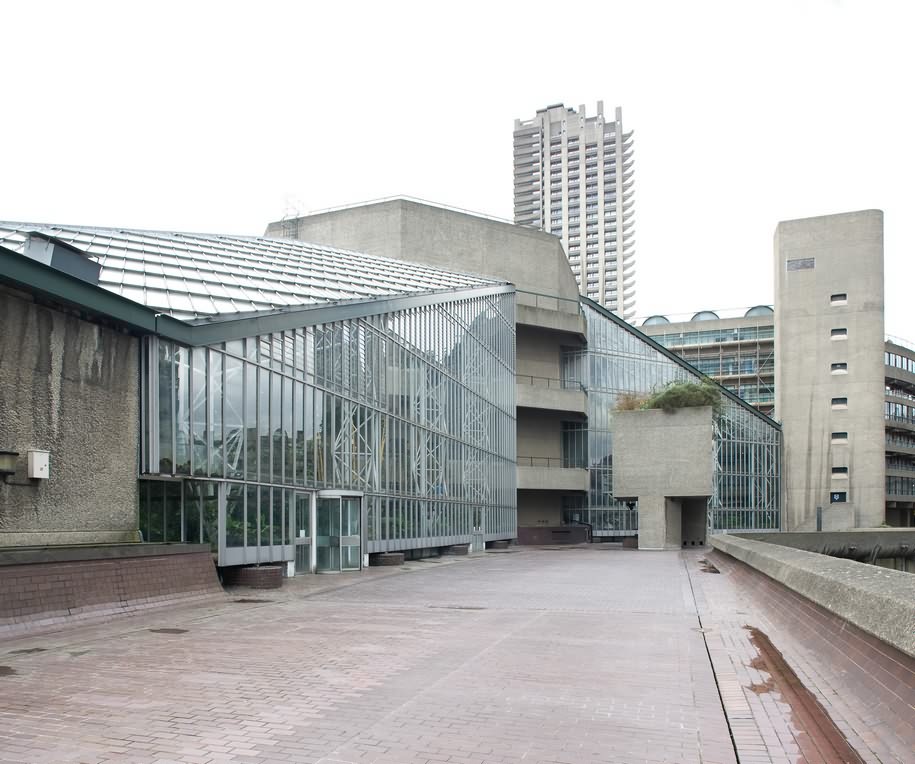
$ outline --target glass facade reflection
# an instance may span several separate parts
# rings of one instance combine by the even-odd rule
[[[587,350],[567,354],[563,361],[563,369],[569,383],[580,383],[588,392],[588,440],[587,447],[590,484],[587,500],[581,507],[567,507],[563,516],[592,524],[594,535],[630,535],[638,530],[638,510],[615,500],[613,494],[613,416],[618,397],[623,394],[646,394],[674,381],[701,380],[701,375],[671,358],[629,327],[583,299],[583,309],[587,325]],[[780,430],[770,420],[729,397],[722,396],[722,413],[715,421],[715,492],[708,504],[708,527],[711,532],[723,530],[778,529],[780,525],[779,492]]]
[[[366,553],[471,542],[475,528],[488,540],[512,538],[516,531],[514,339],[514,293],[505,292],[298,328],[191,349],[162,338],[146,338],[144,357],[144,433],[140,520],[145,540],[210,542],[223,564],[293,560],[294,507],[303,492],[332,489],[364,494]],[[219,534],[213,510],[221,500],[224,506]]]

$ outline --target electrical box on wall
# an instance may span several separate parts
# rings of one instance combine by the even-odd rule
[[[44,450],[28,450],[28,477],[31,479],[49,479],[49,452]]]

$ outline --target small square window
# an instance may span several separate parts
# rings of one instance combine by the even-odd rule
[[[848,444],[848,432],[844,431],[837,431],[831,433],[831,442],[834,444]]]
[[[840,492],[830,492],[830,503],[845,503],[847,500],[847,492],[842,491]]]
[[[849,472],[849,468],[843,466],[841,467],[832,467],[832,477],[835,479],[848,478]]]
[[[830,304],[834,306],[843,305],[847,305],[847,293],[835,293],[830,296]]]
[[[848,405],[848,401],[847,397],[835,397],[831,399],[831,407],[834,409],[847,409]]]
[[[831,334],[830,336],[831,340],[848,340],[848,333],[847,328],[836,328],[831,330]]]
[[[837,362],[831,364],[831,374],[848,374],[848,364],[845,362]]]

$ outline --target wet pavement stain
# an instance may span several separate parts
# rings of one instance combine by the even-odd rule
[[[0,677],[14,675],[18,672],[12,668],[8,666],[0,666]]]
[[[718,574],[721,572],[712,563],[707,560],[703,558],[704,559],[699,560],[699,563],[703,572]]]
[[[32,648],[26,648],[14,650],[7,653],[13,655],[16,654],[31,654],[36,653],[43,652],[47,650],[47,648],[36,647]]]
[[[70,656],[76,658],[87,654],[91,651],[89,650],[84,650],[80,651],[70,651],[69,654]]]
[[[796,738],[803,749],[806,743],[815,750],[816,757],[805,756],[800,762],[811,760],[842,764],[864,764],[864,761],[838,728],[818,699],[803,683],[765,633],[755,627],[745,625],[744,629],[750,632],[750,641],[759,653],[749,666],[770,675],[766,682],[752,684],[747,688],[758,695],[775,691],[781,696],[781,701],[789,705]]]
[[[189,632],[187,629],[175,628],[158,628],[156,629],[149,629],[149,631],[153,633],[168,634],[181,634]]]
[[[267,599],[247,598],[240,598],[232,601],[238,604],[267,604],[275,601]]]

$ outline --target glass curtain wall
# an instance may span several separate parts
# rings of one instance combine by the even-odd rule
[[[580,519],[591,524],[596,535],[630,535],[638,530],[638,510],[615,500],[613,496],[613,415],[618,397],[623,394],[646,394],[674,381],[701,380],[700,376],[685,368],[633,333],[586,303],[583,308],[587,324],[587,350],[566,353],[563,363],[565,374],[581,374],[579,381],[588,392],[588,441],[587,448],[590,484],[586,508],[573,508]],[[776,529],[780,527],[779,494],[780,432],[770,422],[727,397],[722,397],[722,411],[715,421],[716,474],[714,495],[709,499],[708,518],[710,532],[728,529]]]
[[[145,357],[146,390],[144,474],[182,476],[204,484],[227,480],[225,545],[268,546],[273,556],[289,553],[290,515],[295,489],[346,489],[365,493],[367,552],[469,543],[475,517],[481,517],[486,539],[512,538],[516,530],[514,338],[514,294],[506,293],[437,304],[369,317],[316,325],[203,347],[187,348],[162,339],[150,340]],[[141,524],[147,540],[179,540],[174,526],[158,519],[169,507],[160,488],[141,487]],[[197,540],[201,534],[184,531],[180,540]]]

